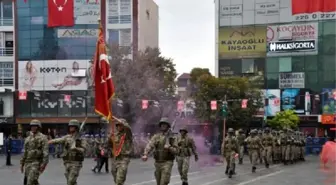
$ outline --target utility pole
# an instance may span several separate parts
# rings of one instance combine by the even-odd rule
[[[228,106],[227,101],[227,97],[225,94],[224,98],[222,110],[223,114],[223,147],[225,143],[224,141],[225,141],[226,124],[227,114],[228,114],[227,109]],[[224,147],[223,150],[224,152]]]

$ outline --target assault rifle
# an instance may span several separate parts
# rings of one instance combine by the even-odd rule
[[[170,145],[170,140],[174,138],[174,134],[173,131],[175,127],[177,119],[175,117],[175,120],[173,122],[166,135],[165,142],[166,145]]]

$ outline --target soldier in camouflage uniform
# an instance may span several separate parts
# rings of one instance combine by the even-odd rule
[[[239,153],[239,147],[237,139],[236,140],[234,129],[230,128],[228,130],[228,134],[222,144],[221,150],[222,149],[221,153],[224,157],[226,161],[227,165],[226,166],[225,174],[228,174],[230,179],[235,173],[235,155]]]
[[[79,127],[80,129],[80,124],[78,120],[74,119],[70,120],[68,125],[69,127],[69,134],[64,136],[60,138],[54,139],[49,141],[49,144],[59,144],[63,146],[63,152],[61,156],[63,160],[65,168],[65,175],[67,183],[67,185],[77,185],[77,179],[79,175],[81,168],[82,168],[85,155],[86,144],[84,139],[80,138]]]
[[[38,180],[40,175],[42,174],[46,167],[49,161],[49,147],[48,143],[47,136],[43,134],[40,132],[41,126],[41,122],[38,120],[33,120],[30,122],[31,130],[31,131],[29,135],[25,140],[24,145],[24,152],[20,162],[21,166],[21,172],[25,174],[24,185],[37,185],[39,184]]]
[[[299,136],[300,144],[300,150],[299,154],[300,152],[299,157],[300,155],[299,159],[303,161],[305,161],[305,148],[306,142],[305,137],[303,133],[304,132],[300,132]]]
[[[275,148],[274,146],[273,149],[273,163],[277,164],[278,163],[281,161],[281,148],[280,139],[279,135],[277,131],[272,131],[273,140]]]
[[[176,159],[178,167],[178,170],[182,181],[182,185],[188,185],[188,176],[190,157],[192,153],[195,157],[195,161],[198,161],[198,155],[196,151],[196,147],[193,138],[192,138],[187,135],[188,131],[186,127],[184,127],[180,129],[180,135],[177,139],[178,150],[179,152]]]
[[[237,137],[239,148],[239,164],[243,164],[244,152],[244,142],[246,138],[246,137],[243,130],[241,129],[240,129]]]
[[[131,128],[125,119],[120,119],[116,125],[117,131],[114,137],[113,133],[112,132],[110,143],[110,148],[111,146],[113,153],[112,151],[113,156],[111,166],[111,170],[114,181],[116,185],[124,185],[126,179],[128,168],[128,166],[130,162],[130,158],[132,154],[133,150],[133,135],[131,129]],[[114,142],[112,142],[113,140],[114,138]]]
[[[254,129],[252,131],[251,129],[250,135],[245,141],[247,145],[248,150],[252,165],[252,173],[255,173],[256,169],[257,161],[259,157],[258,154],[258,152],[264,148],[261,142],[261,140],[258,136],[258,131]]]
[[[168,118],[162,118],[159,123],[160,128],[161,132],[156,134],[151,138],[144,151],[144,154],[142,158],[143,161],[147,161],[149,152],[154,149],[155,169],[155,177],[157,184],[158,185],[168,185],[170,181],[172,169],[175,157],[178,153],[178,147],[175,138],[169,137],[169,130],[171,126],[170,122],[169,122]]]
[[[283,162],[286,166],[290,160],[290,155],[291,151],[290,153],[291,145],[291,140],[288,133],[288,129],[284,129],[280,137],[281,137],[282,154],[282,156]]]
[[[260,148],[259,152],[258,150],[258,155],[259,163],[262,164],[263,163],[263,159],[261,158],[263,158],[262,153],[263,153],[263,149]],[[261,139],[262,141],[263,136],[263,132],[264,131],[260,130],[259,129],[258,134],[259,139]]]
[[[264,157],[265,167],[268,168],[271,160],[272,152],[275,145],[273,136],[270,133],[270,129],[268,128],[266,128],[263,137],[261,138],[262,144],[264,147],[262,156]]]
[[[292,164],[294,163],[295,155],[295,141],[294,134],[293,130],[289,130],[289,134],[288,137],[290,144],[290,150],[289,150],[290,152],[289,157],[290,155],[289,159],[290,157],[290,163]]]

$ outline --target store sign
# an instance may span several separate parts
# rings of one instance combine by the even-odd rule
[[[268,52],[294,52],[305,51],[316,50],[316,41],[314,40],[308,40],[306,41],[294,41],[276,42],[272,42],[268,44]]]
[[[259,26],[253,26],[249,27],[240,27],[220,28],[219,33],[219,59],[225,59],[244,58],[248,58],[265,57],[266,53],[266,28],[262,26],[258,27]]]
[[[336,124],[336,122],[334,118],[336,116],[332,115],[323,114],[322,116],[321,114],[321,123],[324,124]]]
[[[292,0],[292,9],[293,21],[310,21],[325,20],[336,19],[336,11],[335,0],[325,0],[311,1],[305,0],[307,1],[299,0]]]
[[[280,89],[297,88],[304,88],[305,84],[305,74],[303,73],[280,73],[279,76],[279,87]]]
[[[249,1],[237,1],[219,0],[219,26],[229,26],[246,25],[265,24],[269,24],[281,22],[291,22],[291,5],[290,0],[281,0],[281,4],[279,0],[271,0]]]
[[[86,74],[88,70],[92,67],[88,60],[43,60],[41,61],[19,61],[19,75],[18,82],[20,91],[29,91],[34,90],[38,91],[51,90],[55,91],[80,90],[88,90],[88,81],[92,76]]]
[[[305,97],[306,94],[312,94],[312,92],[310,92],[310,90],[302,88],[290,88],[288,89],[281,89],[281,111],[288,110],[292,110],[297,114],[306,115],[307,111],[308,111],[312,110],[312,106],[314,106],[310,103],[308,103]],[[308,105],[309,107],[309,108],[307,107]]]
[[[85,98],[81,97],[75,97],[73,101],[67,101],[62,98],[57,99],[59,100],[54,100],[54,101],[47,98],[35,98],[37,105],[38,108],[52,109],[57,108],[85,108],[86,105]]]
[[[58,38],[97,38],[98,36],[98,29],[59,29],[58,28],[57,33]]]
[[[98,24],[98,20],[100,17],[100,0],[75,0],[74,3],[74,12],[75,24]]]
[[[302,41],[303,40],[314,40],[318,39],[318,24],[319,23],[316,22],[312,23],[302,23],[292,24],[280,25],[268,26],[267,29],[267,41],[270,42],[274,42],[284,40],[290,40],[294,41],[298,40]]]

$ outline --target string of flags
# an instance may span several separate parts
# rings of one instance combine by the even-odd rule
[[[18,94],[18,99],[21,100],[27,100],[28,96],[28,92],[26,91],[19,91]],[[63,95],[65,103],[66,102],[71,102],[71,96],[73,95],[65,94],[58,94],[55,96]],[[90,97],[88,96],[83,96],[86,97]],[[38,96],[40,96],[39,94]]]
[[[26,4],[28,0],[24,0],[24,1]],[[87,0],[87,3],[91,2],[89,1],[91,0]],[[97,4],[99,0],[95,0],[96,2]],[[15,0],[13,0],[13,1],[14,1]]]

